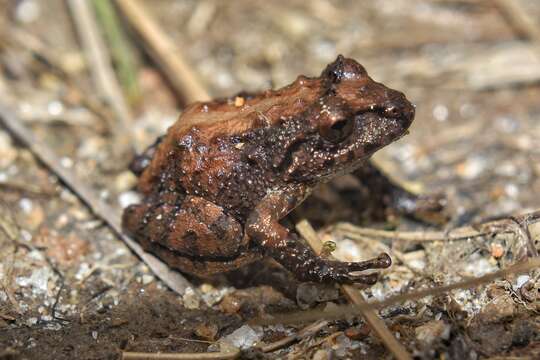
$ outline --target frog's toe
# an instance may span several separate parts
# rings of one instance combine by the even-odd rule
[[[371,269],[382,269],[390,267],[392,263],[392,261],[389,255],[385,253],[381,253],[377,258],[375,258],[360,262],[351,262],[345,263],[347,267],[349,272],[356,271],[361,271]]]
[[[347,272],[345,276],[346,280],[341,282],[354,283],[359,283],[367,285],[372,285],[376,283],[378,279],[379,275],[378,273],[362,274],[358,274],[357,272],[371,269],[382,269],[390,267],[392,263],[392,261],[389,255],[385,253],[381,253],[377,258],[375,258],[360,262],[356,262],[342,263],[346,268]]]

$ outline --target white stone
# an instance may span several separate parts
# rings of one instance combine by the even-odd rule
[[[237,348],[242,349],[247,349],[253,346],[261,340],[263,333],[262,328],[258,327],[253,328],[247,325],[243,325],[232,333],[223,338],[222,341],[229,343]]]
[[[530,277],[531,276],[525,275],[521,275],[516,279],[516,283],[515,287],[516,289],[520,289],[523,285],[529,281]]]
[[[200,306],[200,299],[197,293],[190,287],[188,287],[185,291],[184,295],[183,295],[182,299],[184,306],[188,309],[198,309]]]
[[[133,191],[122,192],[118,197],[118,201],[121,207],[125,208],[133,204],[139,203],[141,199],[140,195],[137,193]]]
[[[442,122],[446,121],[448,118],[449,112],[448,108],[445,105],[439,104],[435,106],[433,110],[433,115],[436,120]]]
[[[20,2],[18,6],[16,7],[15,12],[15,18],[19,21],[23,23],[30,23],[36,21],[40,16],[41,10],[39,2],[34,0],[25,0]]]
[[[142,284],[145,285],[149,284],[150,283],[154,280],[154,277],[151,275],[143,275],[142,278]]]
[[[32,211],[33,205],[32,201],[30,199],[26,198],[22,198],[19,202],[19,205],[22,211],[28,214],[29,213]]]
[[[46,268],[36,269],[29,277],[17,277],[16,281],[19,286],[24,287],[32,287],[34,292],[39,293],[45,293],[48,288],[48,281],[51,275],[50,269]]]

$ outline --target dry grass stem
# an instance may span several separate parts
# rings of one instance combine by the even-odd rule
[[[111,56],[117,69],[118,78],[127,97],[130,104],[134,104],[140,99],[141,93],[138,82],[138,78],[137,65],[134,56],[134,51],[126,35],[119,18],[112,3],[108,0],[94,0],[93,3],[97,19],[103,29],[108,45]]]
[[[367,309],[381,309],[393,305],[407,301],[420,299],[429,296],[435,296],[446,293],[453,290],[470,288],[486,284],[496,279],[515,274],[527,272],[540,267],[540,258],[533,258],[528,261],[511,266],[505,269],[482,276],[469,279],[451,284],[393,296],[381,301],[375,301],[367,303],[343,306],[339,308],[328,311],[323,314],[318,310],[315,311],[311,310],[295,313],[291,313],[284,316],[276,316],[270,320],[262,320],[255,322],[259,325],[278,324],[295,324],[302,323],[324,319],[326,320],[337,319],[356,314],[361,315],[361,311]]]
[[[477,225],[461,227],[444,231],[391,231],[359,227],[349,223],[337,223],[333,229],[338,233],[346,235],[352,234],[360,236],[375,238],[382,238],[397,241],[407,241],[412,243],[465,240],[472,238],[496,234],[515,233],[517,226],[519,232],[531,238],[536,238],[540,236],[540,227],[535,225],[540,221],[540,209],[517,217],[510,216],[488,221]]]
[[[82,0],[70,0],[68,3],[72,12],[74,22],[77,28],[82,45],[91,69],[95,84],[106,101],[108,106],[113,110],[117,123],[115,127],[116,143],[118,152],[122,154],[131,146],[132,136],[130,136],[131,130],[132,117],[113,69],[110,57],[107,51],[101,35],[89,2]]]
[[[210,100],[210,96],[208,92],[202,84],[197,75],[180,51],[180,47],[176,46],[168,36],[153,19],[148,16],[148,12],[137,0],[116,0],[115,2],[130,24],[140,36],[151,56],[165,74],[167,78],[171,83],[178,96],[184,99],[189,103],[196,101],[206,101]]]
[[[403,346],[393,335],[386,326],[373,309],[366,307],[367,303],[360,292],[352,286],[348,285],[342,285],[341,289],[354,305],[358,307],[358,311],[364,318],[367,323],[379,337],[393,355],[399,360],[412,359],[412,357]],[[313,249],[316,251],[321,249],[322,245],[321,241],[312,227],[307,220],[303,220],[298,223],[296,227],[301,236],[303,236]]]
[[[523,36],[533,41],[536,46],[540,46],[540,28],[536,18],[531,17],[525,8],[521,6],[519,0],[496,0],[495,3],[499,10],[509,23],[516,31],[521,36]]]
[[[122,359],[125,360],[194,360],[219,360],[234,359],[239,358],[240,352],[237,348],[235,351],[225,352],[194,353],[180,353],[176,354],[172,353],[152,353],[130,352],[122,352]]]
[[[305,327],[295,334],[285,337],[275,342],[265,345],[260,349],[264,352],[272,352],[289,345],[302,339],[307,337],[312,336],[322,329],[328,325],[328,321],[321,320]]]

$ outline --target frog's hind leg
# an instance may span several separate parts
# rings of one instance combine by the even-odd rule
[[[228,264],[233,268],[243,264],[238,258],[243,249],[247,248],[248,239],[243,236],[243,228],[238,221],[224,212],[222,208],[200,197],[186,196],[180,205],[168,203],[146,203],[130,206],[124,211],[123,220],[123,227],[127,234],[131,236],[141,244],[145,250],[155,253],[170,265],[183,271],[197,274],[203,270],[202,265],[214,262],[222,265],[219,271],[229,270],[224,268]],[[204,275],[208,275],[209,271],[204,271]]]
[[[368,191],[371,204],[375,209],[383,211],[386,214],[391,213],[395,213],[413,218],[430,223],[441,224],[448,220],[448,215],[446,211],[446,198],[442,195],[416,195],[396,184],[384,174],[369,160],[365,165],[358,169],[353,174],[362,184]]]

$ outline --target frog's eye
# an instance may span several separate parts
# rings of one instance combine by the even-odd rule
[[[352,133],[354,122],[353,118],[345,117],[347,118],[342,118],[336,121],[322,123],[319,127],[319,132],[321,136],[326,140],[333,143],[338,143],[344,140]]]

